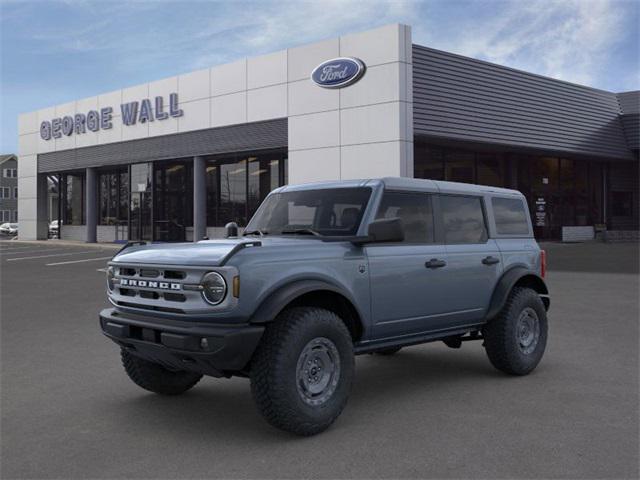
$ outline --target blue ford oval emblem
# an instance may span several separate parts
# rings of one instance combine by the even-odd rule
[[[357,58],[347,57],[341,57],[326,61],[316,67],[311,74],[312,81],[318,85],[325,88],[339,88],[347,86],[354,83],[360,79],[365,71],[365,66],[363,62]]]

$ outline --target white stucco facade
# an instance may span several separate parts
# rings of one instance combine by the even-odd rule
[[[411,176],[413,169],[411,30],[409,26],[394,24],[379,28],[297,47],[131,87],[19,115],[19,191],[20,237],[24,239],[46,238],[46,181],[37,175],[38,154],[192,131],[280,118],[288,118],[288,183],[385,176]],[[40,137],[40,123],[58,117],[100,109],[107,106],[113,107],[113,128],[45,140]],[[177,92],[183,115],[160,121],[123,125],[119,104],[159,96],[166,97]],[[312,82],[309,75],[318,64],[336,57],[356,57],[366,65],[366,73],[357,83],[341,89],[325,89]]]

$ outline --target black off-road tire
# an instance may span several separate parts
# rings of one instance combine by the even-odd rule
[[[351,389],[355,366],[352,338],[343,321],[331,311],[314,307],[295,307],[284,311],[268,326],[252,359],[250,373],[252,394],[259,410],[269,423],[278,428],[298,435],[307,436],[317,434],[328,428],[341,413],[345,406]],[[330,358],[339,358],[338,362],[326,362],[332,367],[324,370],[336,372],[335,363],[340,364],[336,373],[325,378],[332,378],[322,396],[315,400],[304,394],[306,373],[299,377],[299,372],[303,372],[306,364],[303,360],[311,357],[305,356],[315,341],[333,345]]]
[[[131,354],[126,349],[121,349],[121,356],[123,365],[127,374],[132,381],[142,388],[152,392],[164,395],[178,395],[183,393],[190,389],[197,384],[203,375],[197,373],[184,371],[171,371],[158,364],[153,363]]]
[[[383,356],[389,356],[394,355],[399,352],[402,348],[403,347],[392,347],[388,348],[375,351],[375,354]]]
[[[526,375],[536,368],[542,357],[546,347],[548,329],[548,325],[545,307],[537,292],[531,289],[517,287],[512,290],[502,311],[483,328],[484,345],[489,359],[495,368],[511,375]],[[536,342],[526,347],[522,345],[520,333],[524,332],[519,327],[519,319],[533,314],[537,317],[538,329],[538,336]]]

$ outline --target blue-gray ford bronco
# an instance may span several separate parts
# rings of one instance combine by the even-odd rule
[[[248,376],[257,407],[271,425],[296,434],[310,435],[323,431],[335,421],[345,406],[354,376],[354,355],[366,353],[393,355],[406,346],[437,341],[458,349],[464,341],[482,341],[491,364],[499,370],[514,375],[528,375],[541,360],[547,341],[548,290],[544,282],[545,256],[536,243],[525,199],[518,191],[483,186],[404,178],[330,182],[280,187],[269,194],[239,237],[235,224],[228,224],[227,238],[180,244],[128,245],[110,260],[107,275],[108,298],[113,306],[99,313],[102,332],[120,346],[125,372],[140,387],[159,394],[176,395],[191,389],[205,375],[216,377]]]

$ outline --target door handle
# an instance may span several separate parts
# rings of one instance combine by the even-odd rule
[[[501,261],[497,258],[492,256],[488,256],[481,260],[484,265],[491,265],[499,263]]]
[[[432,269],[436,268],[440,268],[446,266],[446,261],[433,258],[426,262],[425,265],[426,268],[432,268]]]

